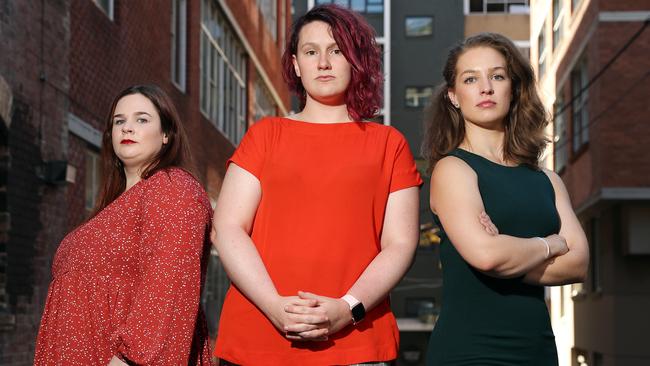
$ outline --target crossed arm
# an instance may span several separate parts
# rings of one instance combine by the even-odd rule
[[[253,219],[261,198],[261,188],[259,180],[249,172],[233,163],[229,166],[224,179],[214,217],[212,240],[219,254],[225,269],[231,280],[245,296],[251,300],[279,330],[292,340],[323,340],[351,322],[351,315],[348,303],[338,298],[330,298],[302,291],[296,296],[283,296],[279,295],[250,237]],[[412,187],[392,193],[388,199],[381,241],[381,250],[348,292],[355,297],[369,310],[380,302],[405,273],[411,263],[417,243],[418,233],[418,188]]]
[[[461,256],[473,267],[491,276],[505,278],[524,276],[524,282],[540,285],[557,285],[583,281],[586,272],[588,260],[587,242],[583,231],[571,207],[568,195],[560,178],[552,172],[546,172],[549,176],[556,194],[556,205],[562,225],[559,235],[551,235],[545,238],[549,245],[550,255],[547,259],[547,246],[540,240],[533,238],[520,238],[501,234],[488,228],[491,224],[488,219],[471,220],[467,218],[481,217],[485,209],[479,192],[476,173],[460,159],[453,157],[447,157],[438,162],[432,174],[431,185],[431,208],[439,217],[448,235]],[[449,185],[450,180],[455,184]]]

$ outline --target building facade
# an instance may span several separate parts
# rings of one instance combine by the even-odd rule
[[[36,334],[49,283],[53,256],[63,236],[86,219],[94,206],[99,185],[101,135],[113,96],[131,84],[154,83],[162,87],[172,98],[186,127],[196,165],[196,172],[214,205],[217,199],[227,160],[250,125],[262,115],[285,114],[289,109],[289,95],[281,76],[280,58],[290,20],[291,3],[287,0],[175,0],[136,2],[108,0],[68,0],[33,2],[8,0],[0,8],[0,115],[2,119],[0,201],[0,330],[0,365],[32,365]],[[212,336],[216,335],[220,307],[229,282],[214,251],[202,300]]]
[[[562,177],[589,241],[591,258],[588,277],[586,283],[551,288],[551,315],[556,334],[561,365],[648,365],[650,361],[646,330],[650,325],[650,318],[645,314],[650,306],[650,199],[650,156],[645,146],[650,140],[647,102],[650,97],[648,82],[650,62],[647,56],[650,51],[650,3],[640,0],[611,1],[599,0],[533,0],[531,4],[531,61],[536,70],[541,94],[548,110],[552,111],[553,123],[548,133],[555,138],[546,158],[548,167],[553,169]]]

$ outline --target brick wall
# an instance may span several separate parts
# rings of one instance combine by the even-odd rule
[[[3,129],[0,151],[2,178],[0,182],[0,214],[2,218],[0,222],[0,294],[5,293],[0,300],[0,312],[5,311],[0,321],[0,365],[32,365],[34,344],[50,275],[51,257],[66,230],[64,215],[60,214],[65,211],[65,187],[47,185],[37,177],[37,167],[44,161],[65,159],[67,132],[64,126],[67,112],[68,68],[69,0],[31,1],[6,0],[0,6],[0,54],[0,74],[10,88],[13,98],[9,121],[9,128]]]

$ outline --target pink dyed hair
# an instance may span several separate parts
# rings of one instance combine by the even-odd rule
[[[300,98],[302,109],[306,101],[306,92],[300,78],[295,75],[292,59],[296,53],[299,41],[299,33],[303,26],[314,21],[323,21],[331,27],[333,37],[346,59],[351,65],[351,79],[345,94],[345,100],[349,114],[354,120],[358,121],[375,117],[379,111],[382,103],[383,83],[383,77],[381,71],[381,56],[375,40],[375,32],[367,22],[358,14],[348,9],[332,4],[327,4],[314,7],[294,23],[282,58],[283,76],[290,89]]]

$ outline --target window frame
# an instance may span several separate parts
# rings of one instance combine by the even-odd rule
[[[186,93],[187,73],[187,0],[172,0],[171,27],[171,63],[170,67],[172,83],[182,92]],[[176,13],[180,10],[180,14]]]
[[[408,15],[404,17],[404,31],[405,37],[410,39],[425,38],[429,38],[434,36],[434,15],[416,15],[410,16]],[[408,24],[410,20],[430,20],[430,33],[424,34],[410,34]]]

